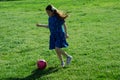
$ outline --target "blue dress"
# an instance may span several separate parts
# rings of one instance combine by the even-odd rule
[[[59,19],[57,15],[56,15],[49,17],[48,21],[49,23],[48,27],[49,25],[50,34],[49,47],[50,51],[51,49],[55,49],[55,47],[60,48],[67,47],[68,45],[67,41],[66,40],[65,34],[64,27],[63,25],[65,21],[63,19]]]

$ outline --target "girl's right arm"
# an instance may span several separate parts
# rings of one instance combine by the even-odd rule
[[[36,24],[37,27],[43,27],[48,28],[48,25],[46,24]]]

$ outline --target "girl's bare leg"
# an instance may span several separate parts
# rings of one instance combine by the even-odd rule
[[[62,56],[62,54],[60,48],[57,48],[56,46],[55,50],[60,61],[63,61]]]
[[[59,59],[61,62],[61,66],[64,67],[65,66],[64,62],[62,58],[62,54],[60,48],[57,48],[56,46],[55,50],[57,54]]]
[[[64,51],[60,48],[57,48],[56,46],[55,50],[57,54],[59,59],[60,59],[62,67],[64,67],[64,62],[62,58],[62,54],[63,55],[67,58],[66,60],[66,64],[70,64],[72,58],[73,57],[69,55]]]

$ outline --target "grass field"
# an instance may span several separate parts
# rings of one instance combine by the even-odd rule
[[[14,1],[0,1],[0,80],[120,80],[120,0],[18,0]],[[43,23],[43,24],[47,23],[48,16],[46,15],[45,8],[48,4],[52,4],[58,8],[68,13],[69,15],[68,19],[66,19],[66,23],[68,27],[69,39],[67,39],[70,46],[64,50],[73,56],[73,60],[70,66],[63,68],[59,67],[59,62],[57,57],[54,51],[50,51],[48,48],[49,34],[49,30],[44,28],[40,28],[36,27],[36,23]],[[37,59],[44,59],[49,63],[46,69],[42,71],[38,70],[36,66]]]

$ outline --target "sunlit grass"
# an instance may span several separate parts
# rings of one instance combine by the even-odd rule
[[[119,43],[120,37],[120,23],[119,25],[120,19],[120,8],[119,4],[120,4],[119,0],[71,0],[57,0],[59,1],[51,0],[43,0],[45,1],[37,0],[21,0],[17,1],[1,1],[0,4],[0,79],[3,80],[119,80],[120,78],[120,41]],[[48,16],[46,15],[45,8],[49,4],[54,4],[58,8],[68,13],[70,15],[66,21],[68,28],[69,37],[68,41],[70,46],[64,50],[73,56],[73,60],[70,66],[65,68],[59,68],[59,61],[54,51],[50,51],[48,48],[49,44],[49,29],[40,28],[36,27],[36,23],[48,23],[47,21]],[[42,71],[38,70],[36,66],[37,59],[44,59],[49,63],[46,69]]]

